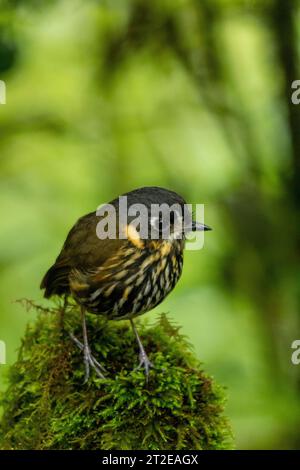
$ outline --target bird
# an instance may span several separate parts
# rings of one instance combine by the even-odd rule
[[[101,315],[110,320],[129,320],[139,347],[139,363],[136,369],[144,368],[145,375],[148,380],[150,370],[153,366],[146,352],[134,322],[134,318],[151,310],[163,301],[176,285],[181,275],[183,266],[183,255],[187,232],[200,231],[212,230],[207,225],[193,220],[192,214],[185,210],[186,202],[180,195],[173,191],[160,187],[150,186],[136,189],[119,196],[106,205],[102,206],[103,210],[99,216],[98,209],[81,217],[71,229],[55,262],[46,273],[41,282],[40,288],[44,290],[44,297],[60,296],[66,299],[70,297],[80,306],[83,342],[70,333],[71,337],[83,353],[85,369],[85,383],[89,380],[91,368],[101,380],[106,378],[106,369],[93,355],[89,344],[86,320],[86,312]],[[112,220],[113,236],[107,237],[99,232],[99,224],[110,221]],[[139,220],[139,231],[136,223],[136,217],[127,209],[137,207],[143,208],[143,215]],[[110,208],[115,219],[105,219],[104,214],[108,214]],[[126,210],[122,205],[126,199]]]

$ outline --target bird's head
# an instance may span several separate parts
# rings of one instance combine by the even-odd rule
[[[129,233],[134,234],[142,240],[166,240],[170,242],[177,240],[184,240],[187,233],[194,231],[202,231],[211,230],[208,226],[194,220],[190,211],[185,201],[181,196],[174,192],[160,187],[143,187],[125,194],[127,201],[127,210]]]

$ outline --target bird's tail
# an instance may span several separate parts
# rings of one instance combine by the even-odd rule
[[[41,285],[40,283],[40,288],[45,290],[44,297],[48,298],[55,294],[60,295],[64,293],[69,293],[70,288],[69,287],[69,280],[70,266],[54,264],[46,273],[42,280]]]

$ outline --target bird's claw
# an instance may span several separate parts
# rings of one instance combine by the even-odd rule
[[[100,365],[100,363],[94,358],[89,349],[90,348],[84,348],[84,352],[85,372],[85,376],[84,383],[87,383],[90,375],[90,366],[94,369],[97,376],[102,379],[105,379],[105,377],[101,371],[101,369],[105,371],[104,367]]]
[[[153,363],[150,361],[145,351],[141,351],[139,355],[139,361],[140,359],[139,365],[133,370],[138,370],[144,367],[146,379],[148,383],[149,376],[149,373],[150,369],[154,367]]]
[[[85,376],[84,383],[87,383],[88,380],[90,375],[90,367],[92,367],[95,371],[98,377],[105,380],[105,376],[102,374],[107,372],[105,368],[99,363],[91,353],[91,352],[88,346],[87,347],[77,339],[73,333],[69,333],[71,338],[81,351],[83,351],[84,356],[85,372]]]

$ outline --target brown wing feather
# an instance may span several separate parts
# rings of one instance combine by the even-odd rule
[[[102,265],[118,251],[123,242],[118,239],[113,240],[109,239],[102,240],[97,237],[96,228],[100,218],[94,211],[80,218],[70,231],[67,237],[62,249],[53,266],[46,273],[41,283],[41,289],[45,289],[45,298],[55,294],[61,295],[70,292],[69,283],[70,272],[74,269],[83,270],[92,270]]]

